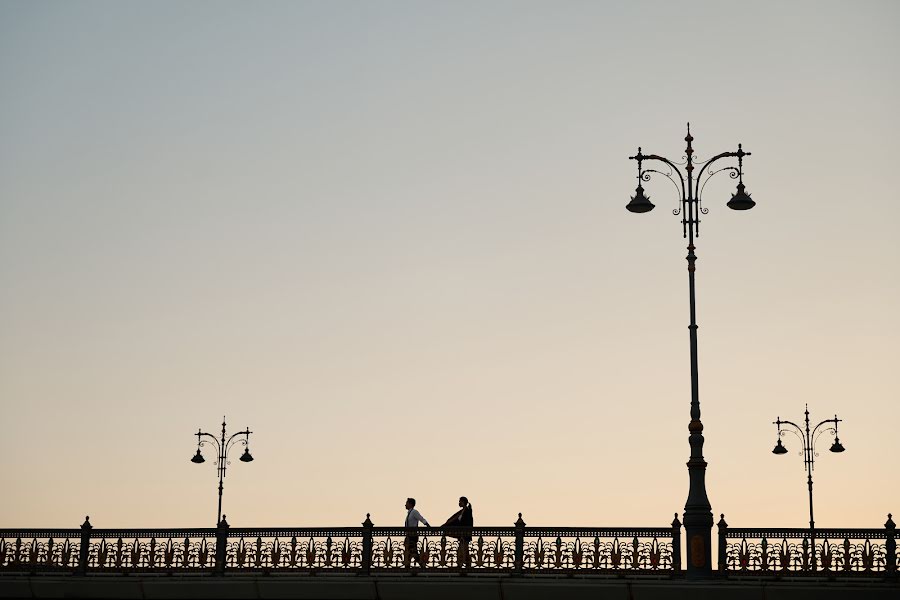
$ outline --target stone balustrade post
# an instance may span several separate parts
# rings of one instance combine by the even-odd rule
[[[90,533],[93,527],[89,520],[89,516],[86,516],[84,522],[81,526],[81,532],[79,549],[78,562],[76,573],[78,575],[86,575],[88,566],[90,545]]]
[[[682,524],[678,518],[677,512],[671,525],[672,527],[672,567],[674,574],[680,574],[682,566],[681,557],[682,553],[681,544],[681,532]]]
[[[898,577],[898,570],[896,546],[896,525],[892,520],[892,516],[889,512],[888,519],[885,524],[886,534],[886,564],[885,568],[887,578],[895,581]]]
[[[218,524],[216,532],[215,565],[215,574],[219,576],[224,576],[226,568],[227,556],[228,531],[230,527],[224,514],[221,521]]]
[[[727,533],[728,525],[724,518],[724,514],[720,514],[720,520],[717,525],[718,529],[718,568],[720,577],[727,577]]]
[[[361,567],[361,575],[370,576],[373,550],[373,524],[370,519],[370,515],[368,512],[366,519],[362,524],[363,528]]]
[[[513,575],[522,575],[524,568],[524,543],[525,523],[522,518],[522,513],[519,513],[518,518],[515,524],[514,562]]]

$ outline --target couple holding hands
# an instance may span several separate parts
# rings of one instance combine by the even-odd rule
[[[405,540],[405,566],[410,567],[411,558],[415,556],[418,562],[422,567],[426,566],[422,557],[418,551],[418,535],[416,530],[420,522],[427,527],[432,527],[415,507],[416,503],[415,498],[407,498],[405,506],[408,512],[405,521],[405,527],[408,531]],[[473,514],[471,505],[466,497],[460,497],[458,505],[461,509],[445,521],[442,527],[473,527]],[[468,565],[468,545],[471,540],[470,532],[451,532],[446,535],[459,539],[460,556],[464,559],[459,562]]]

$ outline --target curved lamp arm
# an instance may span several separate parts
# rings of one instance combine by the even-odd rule
[[[841,420],[836,417],[832,419],[828,419],[824,420],[816,425],[813,430],[812,435],[815,436],[817,431],[819,427],[827,423],[833,423],[834,425],[833,430],[834,428],[835,435],[837,435],[837,423]],[[822,433],[829,430],[825,429]]]
[[[807,450],[807,445],[806,440],[803,434],[803,430],[800,426],[793,422],[777,418],[776,422],[772,422],[777,425],[779,440],[782,435],[782,425],[790,425],[794,428],[792,429],[785,428],[785,431],[789,431],[795,435],[800,439],[802,446],[802,450]]]
[[[836,416],[832,419],[828,419],[817,424],[813,431],[813,447],[820,436],[827,432],[832,432],[834,435],[834,441],[830,450],[830,451],[838,453],[845,451],[839,440],[838,429],[838,424],[841,420]],[[833,427],[828,427],[817,433],[819,427],[826,424],[833,425]]]
[[[727,152],[721,153],[707,160],[701,167],[697,176],[697,181],[700,181],[705,170],[713,163],[725,157],[737,157],[741,159],[752,154],[749,152],[744,152],[740,144],[738,152]]]
[[[205,440],[200,439],[202,435],[211,439],[217,450],[217,454],[221,454],[222,450],[221,445],[218,439],[213,435],[209,433],[199,431],[195,434],[198,438],[198,448],[205,444],[210,444],[210,442]]]
[[[681,189],[682,201],[687,197],[684,176],[678,167],[670,160],[664,157],[655,154],[647,155],[642,154],[640,147],[638,153],[638,154],[628,158],[632,160],[638,160],[639,164],[639,168],[642,161],[647,160],[655,160],[660,161],[668,165],[678,176],[681,183]],[[642,170],[640,174],[644,174]]]
[[[237,443],[243,444],[243,446],[247,447],[249,443],[249,436],[252,432],[248,429],[247,430],[235,433],[230,436],[226,444],[226,455],[232,446]],[[243,435],[247,437],[242,440],[237,438]]]

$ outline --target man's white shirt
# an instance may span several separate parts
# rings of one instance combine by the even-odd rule
[[[415,508],[408,510],[405,522],[405,527],[410,528],[417,527],[419,522],[423,523],[426,527],[430,527],[429,523],[422,516]]]

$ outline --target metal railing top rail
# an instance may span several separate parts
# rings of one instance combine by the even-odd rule
[[[526,536],[543,535],[560,535],[571,536],[580,534],[589,535],[599,535],[603,537],[625,536],[650,537],[663,537],[672,535],[672,527],[557,527],[549,526],[527,527],[524,528]]]
[[[228,530],[228,537],[242,537],[246,536],[267,537],[275,537],[294,536],[298,537],[349,536],[362,536],[366,529],[362,527],[230,527]]]
[[[737,527],[733,528],[729,526],[725,532],[725,536],[730,539],[747,537],[758,538],[810,538],[812,531],[808,528],[757,528]],[[857,539],[873,538],[880,539],[887,537],[887,530],[883,528],[815,528],[815,537],[819,539],[827,537]]]
[[[557,535],[566,536],[635,537],[662,537],[671,536],[672,527],[557,527],[547,526],[531,527],[525,526],[523,530],[526,537]],[[367,529],[363,527],[229,527],[228,537],[254,536],[263,537],[302,536],[306,537],[337,536],[361,536]],[[426,535],[444,532],[453,534],[468,533],[488,535],[513,536],[517,529],[511,526],[476,526],[472,527],[444,526],[409,528],[399,526],[371,527],[373,534],[378,536],[393,535],[405,535],[413,531],[419,535]],[[128,530],[136,533],[144,530]],[[170,530],[154,530],[162,532]]]
[[[0,538],[8,539],[13,538],[79,538],[82,533],[80,529],[59,529],[27,528],[19,529],[5,528],[0,530]]]
[[[423,528],[387,527],[374,527],[372,530],[374,535],[378,536],[391,535],[406,535],[412,533],[419,535],[432,535],[444,532],[456,534],[459,533],[470,533],[480,535],[488,535],[511,536],[515,535],[516,528],[512,527],[493,527],[489,526],[461,527],[437,527]]]
[[[211,538],[217,536],[217,528],[102,528],[104,529],[96,528],[89,531],[88,536],[93,539],[108,538],[142,538],[195,537],[204,537]]]
[[[0,528],[0,539],[33,538],[75,539],[85,535],[91,539],[129,538],[216,538],[218,528],[93,528],[86,531],[79,529]],[[644,527],[524,527],[524,537],[671,537],[672,528]],[[361,527],[228,527],[227,538],[256,537],[362,537],[367,528]],[[371,527],[373,536],[406,536],[412,531],[421,536],[450,535],[462,535],[502,537],[514,536],[518,529],[508,526],[438,527],[409,529],[402,527]],[[728,537],[734,537],[730,529]]]
[[[453,527],[437,527],[408,529],[403,527],[373,527],[368,529],[361,527],[283,527],[269,528],[247,527],[233,527],[228,529],[227,536],[231,538],[250,537],[362,537],[366,531],[371,531],[374,536],[382,537],[387,536],[404,536],[413,532],[422,536],[426,536],[444,533],[456,534],[469,532],[481,535],[506,535],[511,536],[515,534],[515,527],[475,527],[471,528]]]

